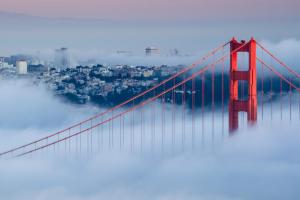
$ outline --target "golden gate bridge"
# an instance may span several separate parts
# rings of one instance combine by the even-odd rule
[[[181,148],[190,147],[194,148],[199,141],[203,145],[209,132],[212,143],[221,132],[222,138],[227,135],[232,135],[239,130],[239,118],[243,119],[246,112],[247,128],[258,126],[257,121],[269,118],[275,120],[277,112],[277,120],[292,119],[300,120],[300,74],[279,59],[261,44],[252,38],[248,41],[238,41],[234,38],[219,46],[194,63],[162,81],[156,85],[125,101],[85,120],[57,132],[0,153],[1,158],[30,156],[38,154],[60,153],[80,155],[86,153],[98,152],[106,148],[132,151],[154,151],[157,146],[163,151],[170,143],[173,151],[175,145]],[[229,80],[225,79],[226,67],[229,67]],[[215,102],[216,96],[221,97],[221,103]],[[220,81],[216,81],[216,75],[221,76]],[[266,116],[267,107],[270,115]],[[221,114],[217,119],[217,111]],[[208,82],[212,86],[207,88]],[[275,91],[279,95],[274,95]]]

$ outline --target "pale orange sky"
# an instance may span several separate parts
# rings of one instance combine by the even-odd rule
[[[18,12],[34,15],[56,17],[68,17],[118,19],[130,19],[141,20],[145,19],[149,20],[153,19],[155,20],[184,19],[189,20],[210,19],[233,19],[237,17],[244,19],[259,19],[263,18],[268,19],[298,18],[300,15],[298,11],[300,7],[300,0],[213,0],[0,0],[0,9],[3,11]]]

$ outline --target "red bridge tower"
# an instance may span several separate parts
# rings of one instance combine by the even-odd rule
[[[249,124],[255,124],[257,120],[257,90],[256,67],[256,42],[253,38],[248,42],[243,41],[239,42],[233,37],[230,44],[231,53],[230,62],[230,85],[229,83],[230,91],[229,114],[229,131],[231,132],[235,131],[238,127],[238,114],[240,111],[247,112],[247,117]],[[247,71],[238,71],[238,52],[248,52],[249,56],[249,67]],[[248,81],[248,99],[239,99],[239,95],[238,90],[239,81]],[[236,51],[234,50],[239,49]]]

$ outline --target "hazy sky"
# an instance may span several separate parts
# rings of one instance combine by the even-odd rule
[[[300,29],[299,25],[300,15],[298,11],[300,4],[300,0],[225,0],[219,1],[211,0],[108,0],[4,0],[0,0],[0,23],[3,27],[0,31],[0,56],[8,56],[15,53],[44,54],[53,54],[53,50],[64,46],[78,53],[82,57],[87,57],[101,61],[102,52],[112,54],[119,50],[127,50],[132,52],[136,55],[144,55],[144,49],[148,46],[154,46],[160,48],[163,55],[168,54],[171,49],[177,48],[182,55],[190,54],[199,56],[211,49],[235,36],[240,39],[247,39],[253,36],[259,41],[269,41],[275,44],[288,40],[300,40]],[[89,18],[85,20],[71,19],[66,20],[60,18]],[[27,15],[47,17],[51,18],[32,17]],[[90,20],[90,18],[99,19],[105,20]]]
[[[103,0],[21,0],[1,0],[0,5],[1,10],[14,12],[18,12],[35,15],[57,17],[84,17],[116,19],[184,19],[193,20],[205,18],[208,19],[213,19],[236,18],[239,14],[238,18],[247,19],[260,19],[264,18],[273,19],[278,19],[299,17],[298,10],[300,6],[300,1],[296,0],[262,0],[223,0],[219,1],[215,0],[109,0],[111,1]]]

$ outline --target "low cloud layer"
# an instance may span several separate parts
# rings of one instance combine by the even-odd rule
[[[225,143],[215,152],[206,153],[196,152],[192,154],[179,154],[171,157],[157,158],[150,158],[129,154],[118,153],[102,154],[87,160],[38,159],[1,161],[1,190],[1,198],[6,199],[91,199],[191,199],[250,199],[298,199],[300,194],[297,188],[300,183],[299,166],[300,160],[298,156],[300,138],[297,134],[298,126],[292,126],[287,130],[276,126],[278,132],[274,134],[274,128],[265,128],[243,133],[232,138],[226,139]]]
[[[279,59],[290,66],[292,68],[300,73],[300,62],[299,58],[300,52],[300,40],[294,38],[290,38],[288,39],[282,40],[278,42],[271,42],[266,40],[262,41],[262,45],[265,47],[273,54]],[[265,60],[273,62],[273,64],[277,62],[271,60],[271,59],[267,54],[263,54],[263,56],[259,49],[257,53],[259,57],[265,56]]]
[[[147,155],[114,151],[108,152],[103,152],[88,158],[75,159],[67,157],[45,156],[36,156],[20,159],[0,160],[0,199],[7,199],[42,200],[58,199],[92,200],[101,199],[115,200],[119,199],[138,200],[142,199],[149,200],[185,199],[222,200],[236,199],[240,200],[265,199],[300,199],[298,188],[300,181],[300,160],[298,155],[300,138],[298,122],[296,116],[292,122],[269,122],[262,124],[260,120],[257,128],[242,131],[231,137],[227,137],[213,149],[199,150],[192,152],[178,152],[172,155]],[[0,100],[1,110],[0,139],[2,148],[22,144],[51,130],[55,130],[85,118],[101,110],[92,106],[78,107],[68,105],[50,95],[42,88],[30,86],[25,82],[1,82],[0,91],[3,96]],[[220,125],[220,116],[217,112],[215,121]],[[205,125],[210,126],[208,118]]]
[[[99,64],[116,65],[120,64],[135,65],[160,65],[164,64],[171,65],[181,65],[179,64],[187,65],[191,64],[200,59],[216,46],[219,43],[214,43],[214,45],[211,45],[205,49],[200,47],[197,51],[189,52],[179,51],[180,56],[171,56],[171,51],[166,50],[162,50],[161,55],[148,57],[144,55],[143,49],[130,53],[133,55],[127,55],[117,54],[115,50],[110,49],[110,50],[92,48],[90,49],[73,49],[71,48],[69,52],[72,66],[88,64]],[[300,73],[300,63],[298,56],[300,53],[300,39],[290,38],[275,42],[267,40],[259,40],[259,42],[278,58],[282,61],[287,64],[292,68],[296,70]],[[54,57],[54,50],[49,49],[39,50],[39,57],[43,60],[53,61]],[[270,56],[265,53],[262,54],[261,49],[258,47],[257,54],[258,57],[263,57],[263,60],[270,64],[275,65],[276,67],[280,67],[276,61],[272,60]],[[215,56],[215,59],[222,57],[221,51],[218,56]],[[247,56],[240,56],[241,59],[245,61]],[[28,52],[34,54],[32,55],[37,55],[37,52]],[[224,51],[228,54],[228,49]],[[229,64],[227,62],[226,67],[227,68]],[[229,60],[227,57],[227,61]]]
[[[87,106],[81,106],[68,104],[61,99],[53,96],[47,89],[42,86],[36,86],[31,84],[30,81],[22,80],[4,80],[0,82],[0,91],[2,98],[0,98],[1,111],[0,114],[0,137],[7,142],[0,143],[0,149],[3,150],[9,148],[18,144],[31,141],[34,138],[40,137],[70,125],[75,122],[83,120],[101,111],[100,109],[91,105]]]

